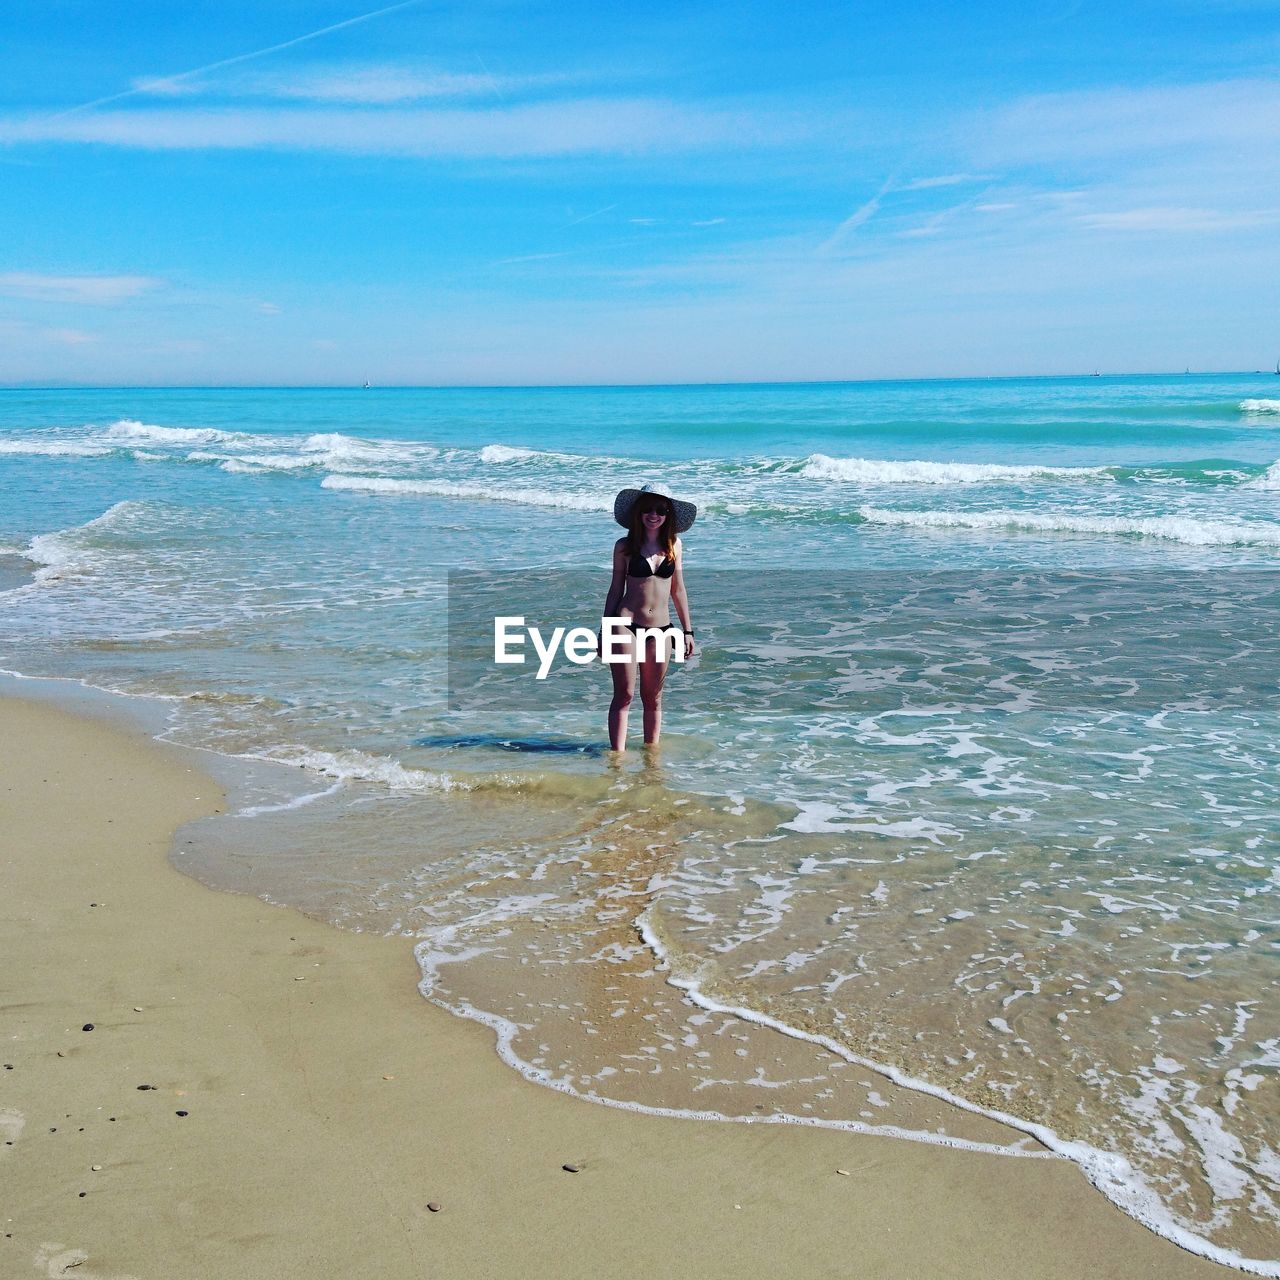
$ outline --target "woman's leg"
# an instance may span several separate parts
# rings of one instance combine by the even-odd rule
[[[610,668],[613,685],[613,694],[608,715],[608,728],[611,748],[616,751],[625,750],[629,708],[634,696],[637,670],[633,651],[630,661],[610,663]],[[630,642],[634,648],[634,637]],[[619,650],[624,646],[618,645]]]
[[[647,651],[639,663],[639,681],[642,704],[644,741],[646,745],[658,744],[661,731],[661,708],[662,690],[668,665],[667,661],[658,659],[654,654],[661,651],[659,645],[652,642],[645,647]]]

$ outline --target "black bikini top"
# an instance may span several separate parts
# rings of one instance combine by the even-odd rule
[[[643,578],[648,577],[669,578],[673,576],[676,562],[669,556],[665,556],[655,572],[647,559],[638,553],[632,553],[629,561],[627,573],[629,577]]]

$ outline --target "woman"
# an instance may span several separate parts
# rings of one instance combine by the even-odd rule
[[[625,750],[628,715],[638,681],[643,711],[644,743],[655,746],[660,736],[662,686],[678,628],[671,624],[669,603],[674,600],[683,633],[686,657],[694,653],[694,635],[683,575],[683,547],[678,534],[687,530],[697,517],[694,504],[674,500],[646,486],[642,489],[626,488],[617,495],[614,508],[615,520],[629,531],[614,544],[612,580],[604,608],[604,618],[626,618],[629,637],[614,637],[614,652],[629,652],[629,661],[610,663],[614,690],[607,721],[612,750]],[[641,649],[635,634],[639,628],[659,628],[665,632],[666,645],[654,636]]]

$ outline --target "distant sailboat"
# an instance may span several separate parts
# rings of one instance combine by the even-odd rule
[[[370,389],[370,383],[366,378],[363,382],[362,389]]]
[[[1280,358],[1278,358],[1276,363],[1275,374],[1276,376],[1280,376]]]

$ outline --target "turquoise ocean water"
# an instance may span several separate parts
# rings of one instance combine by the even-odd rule
[[[507,1061],[543,1083],[622,1104],[863,1124],[831,1083],[773,1088],[751,1056],[711,1052],[707,1019],[725,1008],[823,1041],[834,1061],[879,1063],[908,1084],[1008,1120],[1072,1159],[1118,1204],[1170,1238],[1267,1274],[1280,1274],[1278,899],[1280,888],[1280,377],[1247,375],[592,389],[13,390],[0,392],[0,667],[164,700],[170,738],[256,763],[233,815],[201,830],[189,858],[203,879],[298,905],[348,927],[394,929],[416,938],[427,995],[494,1026]],[[466,626],[508,611],[545,625],[595,625],[607,585],[614,492],[650,480],[700,504],[686,568],[702,654],[669,680],[662,756],[615,763],[601,751],[608,680],[598,668],[559,668],[545,684],[484,669]]]

